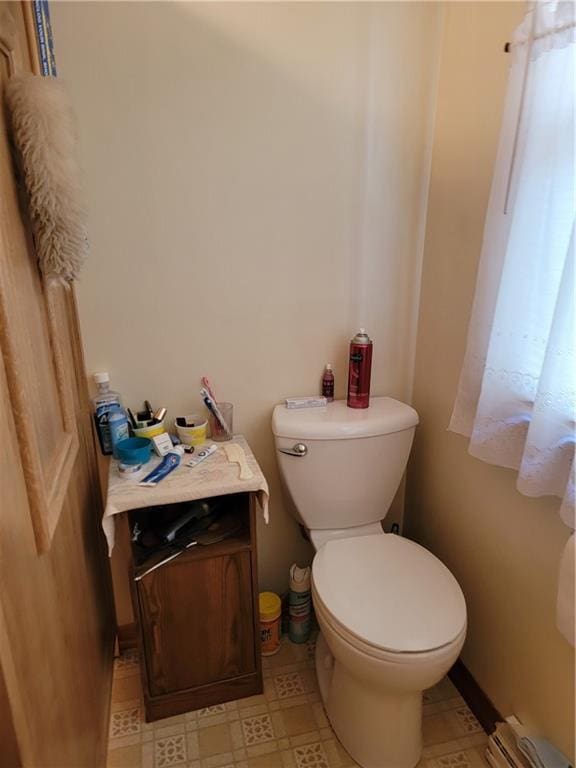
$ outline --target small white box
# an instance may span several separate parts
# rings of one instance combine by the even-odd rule
[[[167,433],[163,433],[151,438],[153,444],[153,448],[155,452],[158,456],[164,456],[173,448],[173,444],[169,434]]]

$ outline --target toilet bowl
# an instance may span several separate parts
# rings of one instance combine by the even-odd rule
[[[438,682],[455,662],[464,642],[466,631],[466,605],[461,589],[452,574],[434,555],[416,543],[397,535],[383,533],[382,524],[405,470],[418,417],[412,407],[391,398],[372,398],[368,410],[347,409],[345,401],[337,401],[324,408],[297,412],[278,405],[274,410],[272,425],[282,481],[293,502],[298,520],[306,527],[316,551],[312,567],[312,598],[321,633],[316,645],[316,670],[323,703],[334,731],[351,756],[364,768],[414,768],[421,755],[422,691]]]
[[[466,609],[461,589],[446,567],[429,552],[413,542],[391,534],[378,534],[370,536],[329,541],[319,550],[313,563],[312,592],[315,611],[321,631],[316,650],[316,666],[321,694],[329,718],[343,746],[365,768],[416,766],[421,753],[421,731],[422,691],[436,684],[454,663],[462,647],[466,632]]]

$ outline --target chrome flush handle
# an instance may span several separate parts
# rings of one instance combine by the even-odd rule
[[[307,446],[302,443],[296,443],[292,448],[288,449],[279,449],[280,452],[287,455],[298,457],[303,457],[307,454],[308,450]]]

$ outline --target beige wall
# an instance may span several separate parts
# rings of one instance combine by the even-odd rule
[[[555,627],[556,580],[560,555],[569,532],[557,516],[558,500],[525,498],[515,490],[513,472],[488,465],[466,454],[466,439],[446,431],[455,395],[463,355],[507,74],[508,61],[501,47],[523,14],[523,4],[513,3],[450,3],[445,20],[433,154],[417,348],[414,403],[421,416],[408,477],[407,515],[410,533],[436,553],[453,571],[463,588],[469,611],[469,632],[462,658],[475,678],[503,714],[515,713],[521,720],[541,731],[569,756],[574,750],[574,653]]]
[[[108,368],[129,405],[148,397],[169,407],[171,416],[197,408],[199,376],[210,374],[221,397],[235,402],[235,427],[246,433],[271,483],[272,524],[260,530],[261,581],[267,588],[284,589],[288,564],[311,557],[282,501],[269,426],[271,407],[287,395],[315,393],[323,362],[336,363],[338,397],[344,394],[347,339],[358,324],[366,324],[376,341],[374,393],[410,398],[430,117],[434,102],[440,8],[434,3],[330,4],[70,3],[52,3],[58,65],[70,88],[78,114],[89,197],[92,253],[79,288],[80,310],[89,369]],[[515,491],[513,474],[469,457],[464,439],[446,431],[463,354],[506,79],[507,60],[501,48],[524,10],[521,3],[454,3],[447,6],[443,37],[419,325],[414,398],[421,417],[409,477],[409,531],[446,561],[461,583],[468,602],[470,629],[463,660],[499,709],[533,724],[569,754],[573,749],[573,654],[553,624],[557,568],[567,531],[557,518],[555,501],[527,499]]]
[[[285,589],[290,562],[310,560],[310,551],[282,502],[269,424],[273,405],[288,395],[316,394],[324,362],[336,364],[337,396],[345,394],[347,340],[359,325],[366,325],[376,341],[373,393],[407,397],[411,388],[420,238],[440,13],[436,4],[83,3],[52,3],[57,64],[71,91],[78,116],[90,208],[91,255],[78,290],[88,370],[108,369],[127,404],[137,407],[144,397],[169,408],[170,417],[199,408],[199,377],[209,374],[220,397],[235,403],[235,427],[246,434],[271,484],[271,524],[259,530],[261,583],[268,588]]]

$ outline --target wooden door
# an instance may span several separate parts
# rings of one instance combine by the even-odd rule
[[[99,522],[101,507],[80,337],[73,289],[46,286],[40,276],[26,215],[21,211],[4,110],[0,110],[0,585],[0,718],[4,721],[0,734],[10,744],[2,745],[1,765],[6,754],[12,765],[88,768],[104,764],[106,743],[114,627],[109,574]],[[24,71],[39,72],[31,3],[0,2],[0,99],[9,76]]]
[[[181,691],[256,672],[253,612],[251,557],[249,549],[226,555],[183,558],[154,571],[137,583],[141,628],[145,649],[149,694],[155,696]]]

